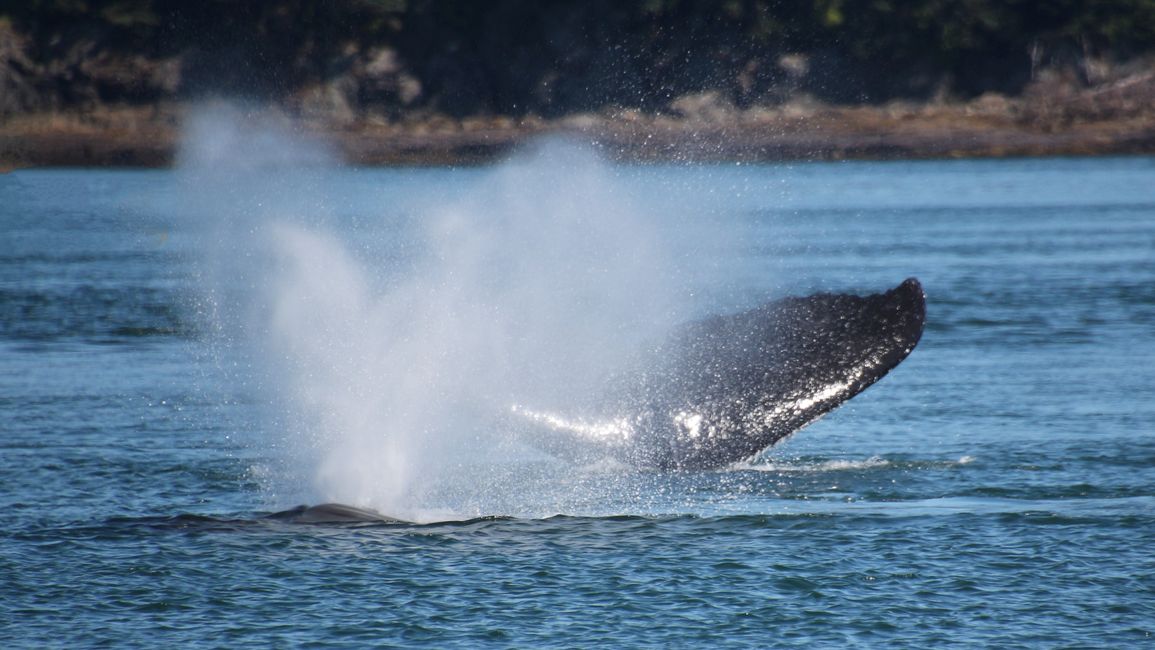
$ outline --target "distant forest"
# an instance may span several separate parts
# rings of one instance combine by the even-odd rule
[[[871,104],[893,100],[968,99],[990,92],[1015,96],[1043,71],[1057,71],[1074,84],[1091,84],[1103,68],[1152,56],[1155,51],[1155,0],[730,0],[712,3],[702,0],[497,0],[485,1],[381,0],[276,0],[268,2],[233,0],[7,0],[0,3],[0,117],[31,112],[95,110],[102,106],[153,105],[219,95],[280,103],[294,109],[395,119],[406,114],[558,116],[619,106],[660,113],[679,97],[708,91],[737,107],[780,103],[802,96],[833,104]]]

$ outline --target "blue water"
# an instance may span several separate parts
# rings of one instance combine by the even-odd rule
[[[0,176],[0,575],[0,635],[4,647],[146,646],[473,647],[1148,647],[1155,630],[1155,158],[1135,158],[748,165],[611,167],[609,171],[636,210],[654,213],[683,269],[680,289],[702,313],[815,290],[879,291],[917,275],[928,294],[928,331],[910,358],[880,383],[747,466],[717,472],[658,474],[608,467],[577,469],[546,505],[534,494],[438,501],[457,521],[388,526],[302,526],[261,520],[270,510],[297,505],[283,483],[303,476],[279,450],[275,404],[221,366],[232,350],[197,309],[204,306],[203,232],[187,205],[197,195],[180,171],[23,170]],[[333,169],[316,170],[318,187],[290,182],[295,208],[326,212],[326,229],[347,240],[366,239],[370,255],[407,255],[391,237],[398,223],[419,223],[429,206],[469,195],[493,181],[494,169]],[[523,467],[462,465],[462,473],[545,473],[550,461],[534,457]]]

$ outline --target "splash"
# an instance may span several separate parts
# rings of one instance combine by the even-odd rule
[[[686,305],[659,218],[633,205],[628,187],[591,152],[558,139],[543,142],[491,169],[435,173],[417,197],[373,189],[382,204],[346,209],[365,181],[353,170],[343,170],[323,148],[292,133],[291,126],[219,106],[192,119],[180,160],[187,187],[196,192],[193,211],[213,227],[205,259],[203,314],[211,322],[222,363],[272,407],[264,421],[269,446],[287,459],[277,472],[281,485],[310,486],[312,499],[348,503],[411,519],[497,514],[548,515],[607,497],[614,490],[604,471],[577,475],[518,445],[500,417],[518,403],[546,407],[579,402],[640,347],[655,340],[686,316]],[[468,188],[442,200],[438,181]]]
[[[862,460],[856,460],[838,459],[813,462],[773,462],[757,461],[738,465],[739,469],[751,471],[781,473],[805,473],[840,472],[860,470],[871,470],[890,467],[893,462],[879,456],[872,456]]]

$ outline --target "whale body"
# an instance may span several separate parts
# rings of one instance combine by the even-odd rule
[[[388,524],[407,523],[402,520],[383,515],[373,510],[337,503],[327,503],[314,506],[301,505],[291,509],[268,515],[266,519],[278,520],[293,523],[324,524],[346,524],[361,523]]]
[[[584,463],[609,457],[640,467],[667,470],[719,469],[753,457],[845,402],[879,380],[908,356],[920,340],[926,317],[925,295],[919,282],[913,278],[886,292],[864,296],[824,293],[778,300],[738,314],[713,317],[684,326],[662,344],[642,355],[629,371],[610,379],[603,394],[567,412],[545,411],[518,404],[511,409],[511,421],[531,444],[559,457]],[[408,523],[364,508],[332,503],[309,507],[301,506],[267,516],[271,519],[305,524],[399,524]]]
[[[537,410],[525,404],[510,409],[527,441],[551,454],[581,462],[611,457],[635,466],[665,470],[719,469],[751,458],[815,420],[878,381],[912,352],[922,335],[926,311],[924,290],[912,277],[887,292],[864,296],[826,293],[778,300],[741,313],[713,317],[684,326],[663,343],[647,353],[630,370],[610,380],[603,395],[572,411]]]

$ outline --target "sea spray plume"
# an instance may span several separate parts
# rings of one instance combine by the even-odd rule
[[[494,482],[490,465],[505,463],[511,446],[494,417],[523,395],[554,404],[588,394],[643,338],[654,337],[676,317],[671,293],[662,287],[664,264],[652,226],[627,208],[614,179],[594,156],[568,146],[549,142],[488,173],[477,194],[452,205],[432,208],[414,234],[424,254],[411,270],[374,296],[363,344],[373,352],[356,388],[367,392],[372,415],[359,420],[366,427],[325,426],[328,453],[319,478],[326,499],[347,500],[418,519],[433,500],[439,510],[455,510],[470,502],[468,515],[506,513],[513,494],[524,500],[520,512],[533,511],[522,473],[506,472],[502,481]],[[361,457],[390,464],[389,471],[407,473],[400,482],[379,475],[377,468],[353,462]]]
[[[544,142],[500,167],[484,171],[475,194],[447,205],[428,200],[419,220],[401,220],[379,230],[389,240],[350,243],[349,231],[332,218],[321,181],[334,178],[324,156],[280,129],[236,125],[237,114],[218,110],[194,120],[181,160],[186,175],[199,181],[200,213],[212,213],[218,225],[205,284],[225,355],[252,356],[239,375],[277,398],[266,423],[287,462],[280,468],[278,494],[292,493],[291,485],[312,484],[311,501],[337,501],[370,507],[410,519],[429,518],[430,510],[452,514],[549,514],[583,499],[571,493],[532,498],[536,486],[559,482],[512,468],[508,454],[517,452],[493,418],[519,399],[545,404],[571,403],[590,393],[642,342],[656,339],[682,317],[661,230],[651,216],[629,207],[628,195],[609,168],[588,152],[560,142]],[[413,252],[404,263],[380,253],[400,246]],[[279,154],[249,157],[248,151],[268,145]],[[582,490],[586,480],[560,482]],[[400,217],[382,209],[382,221]]]
[[[188,111],[175,166],[182,189],[178,213],[197,243],[196,290],[188,305],[206,342],[202,348],[229,388],[225,400],[258,404],[259,421],[236,422],[238,438],[263,452],[266,461],[254,466],[253,475],[261,480],[270,506],[285,500],[313,497],[298,474],[303,450],[293,415],[283,408],[285,393],[265,338],[271,295],[265,288],[274,273],[274,257],[270,239],[273,223],[324,223],[327,218],[327,179],[336,167],[336,160],[320,142],[295,135],[291,123],[271,111],[216,102]],[[205,386],[216,386],[221,378],[206,378]]]
[[[926,304],[920,285],[913,278],[887,293],[864,297],[829,294],[790,299],[680,327],[688,311],[678,298],[683,275],[670,263],[668,233],[631,204],[622,184],[590,152],[550,141],[479,177],[472,193],[463,199],[427,206],[417,221],[383,210],[385,240],[353,244],[349,227],[331,216],[316,179],[344,182],[315,156],[293,157],[298,145],[284,145],[279,156],[253,162],[243,155],[252,134],[267,139],[267,130],[238,129],[226,123],[222,134],[209,131],[210,154],[187,156],[202,165],[221,232],[209,294],[224,340],[246,342],[225,352],[253,352],[252,381],[278,396],[268,422],[293,460],[281,473],[286,483],[313,484],[315,499],[369,507],[408,520],[491,514],[533,515],[581,511],[605,494],[636,500],[605,466],[605,453],[629,464],[666,469],[717,468],[748,458],[833,408],[883,376],[912,350],[922,331]],[[549,472],[507,460],[518,451],[509,421],[519,417],[545,435],[535,437],[545,450],[598,463],[598,472],[564,469]],[[410,249],[407,259],[378,253]]]
[[[502,385],[509,394],[497,396],[504,407],[518,395],[570,401],[603,380],[606,372],[644,342],[662,334],[677,320],[679,308],[663,234],[651,217],[630,205],[627,191],[592,153],[559,141],[546,141],[494,171],[486,187],[468,201],[437,213],[427,237],[433,243],[435,260],[426,271],[439,292],[449,292],[456,307],[476,310],[470,320],[490,328],[475,346],[497,346],[483,362],[501,361],[508,368]]]
[[[268,272],[267,241],[262,229],[270,223],[292,221],[319,224],[328,216],[325,188],[327,174],[336,167],[337,160],[321,142],[291,133],[292,123],[267,111],[216,102],[189,111],[175,163],[184,188],[183,211],[186,222],[200,234],[201,263],[198,270],[203,298],[198,306],[204,324],[230,343],[240,342],[243,331],[260,325],[257,313],[265,308],[254,288]]]

